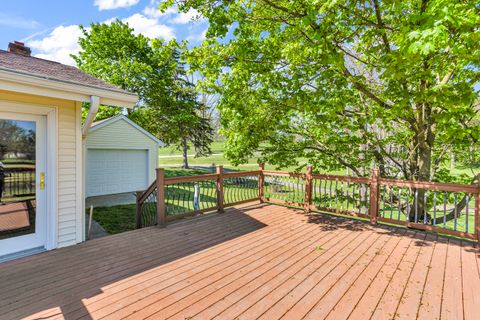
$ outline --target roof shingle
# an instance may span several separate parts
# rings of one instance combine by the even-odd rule
[[[56,81],[67,82],[80,85],[93,87],[105,90],[121,92],[121,93],[132,94],[128,92],[90,75],[82,71],[75,67],[48,60],[13,53],[0,49],[0,68],[19,73],[21,73]]]

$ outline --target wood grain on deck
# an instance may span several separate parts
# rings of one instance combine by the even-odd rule
[[[162,229],[152,227],[90,241],[86,243],[33,256],[0,265],[0,319],[314,319],[478,319],[480,302],[479,248],[473,243],[400,228],[371,226],[367,223],[322,215],[305,215],[299,210],[268,204],[259,204],[227,209],[225,213],[185,220]]]

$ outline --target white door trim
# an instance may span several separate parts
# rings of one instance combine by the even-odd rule
[[[32,104],[15,102],[0,100],[0,112],[24,114],[41,115],[46,116],[46,174],[45,178],[46,194],[46,242],[45,247],[47,251],[57,247],[58,239],[58,212],[57,208],[58,190],[57,185],[58,167],[57,154],[58,150],[57,143],[58,134],[57,107],[53,106],[49,107],[33,105]]]

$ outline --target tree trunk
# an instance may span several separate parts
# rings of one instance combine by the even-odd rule
[[[181,166],[185,169],[189,169],[188,158],[188,143],[186,138],[183,138],[182,141],[182,146],[183,162],[183,166]]]
[[[435,137],[433,126],[429,121],[430,109],[428,106],[424,105],[418,109],[416,121],[415,135],[416,145],[416,154],[414,167],[417,172],[411,172],[416,181],[431,181],[432,161],[432,154]],[[429,221],[428,208],[426,198],[426,189],[413,189],[414,195],[415,198],[409,213],[409,221],[416,222]]]

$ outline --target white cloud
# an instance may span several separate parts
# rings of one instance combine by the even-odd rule
[[[190,42],[203,42],[206,38],[206,34],[208,29],[206,29],[202,31],[198,33],[198,32],[191,33],[186,39]]]
[[[26,41],[28,46],[32,48],[36,57],[51,60],[70,65],[75,65],[75,61],[71,58],[70,54],[77,54],[81,49],[78,44],[78,40],[82,33],[78,25],[71,25],[67,26],[59,26],[55,28],[45,37],[38,39],[35,34],[30,37],[39,40]],[[130,27],[134,29],[135,34],[142,34],[150,38],[162,38],[168,40],[175,38],[174,29],[166,25],[159,23],[158,19],[145,17],[144,15],[137,13],[121,21],[128,23]],[[116,18],[112,18],[102,22],[110,25]],[[38,36],[43,35],[40,32]]]
[[[26,44],[29,46],[37,52],[39,52],[34,56],[41,58],[75,66],[75,62],[69,55],[79,53],[80,47],[78,44],[78,39],[82,34],[78,25],[70,25],[68,26],[57,26],[49,35],[42,39],[32,41]]]
[[[152,6],[148,6],[144,8],[143,13],[146,16],[152,18],[159,18],[171,15],[177,13],[177,9],[172,7],[170,7],[163,12],[158,9],[158,5],[154,5]]]
[[[171,22],[175,24],[185,24],[194,21],[199,21],[203,20],[199,12],[194,9],[190,9],[189,11],[185,13],[183,12],[179,12],[176,16],[171,19]]]
[[[93,5],[97,6],[100,11],[105,10],[110,10],[119,8],[123,8],[130,7],[137,4],[140,0],[95,0]]]
[[[187,12],[182,12],[176,7],[170,7],[163,12],[158,9],[158,2],[152,2],[150,6],[144,7],[143,14],[151,18],[163,18],[167,22],[171,24],[186,24],[190,22],[202,22],[205,20],[198,11],[194,9],[191,9]]]
[[[152,38],[161,38],[169,40],[175,37],[174,30],[170,27],[166,25],[159,23],[158,19],[145,17],[144,15],[137,13],[123,20],[125,22],[132,28],[133,28],[135,33],[138,34],[140,33],[147,37]]]

